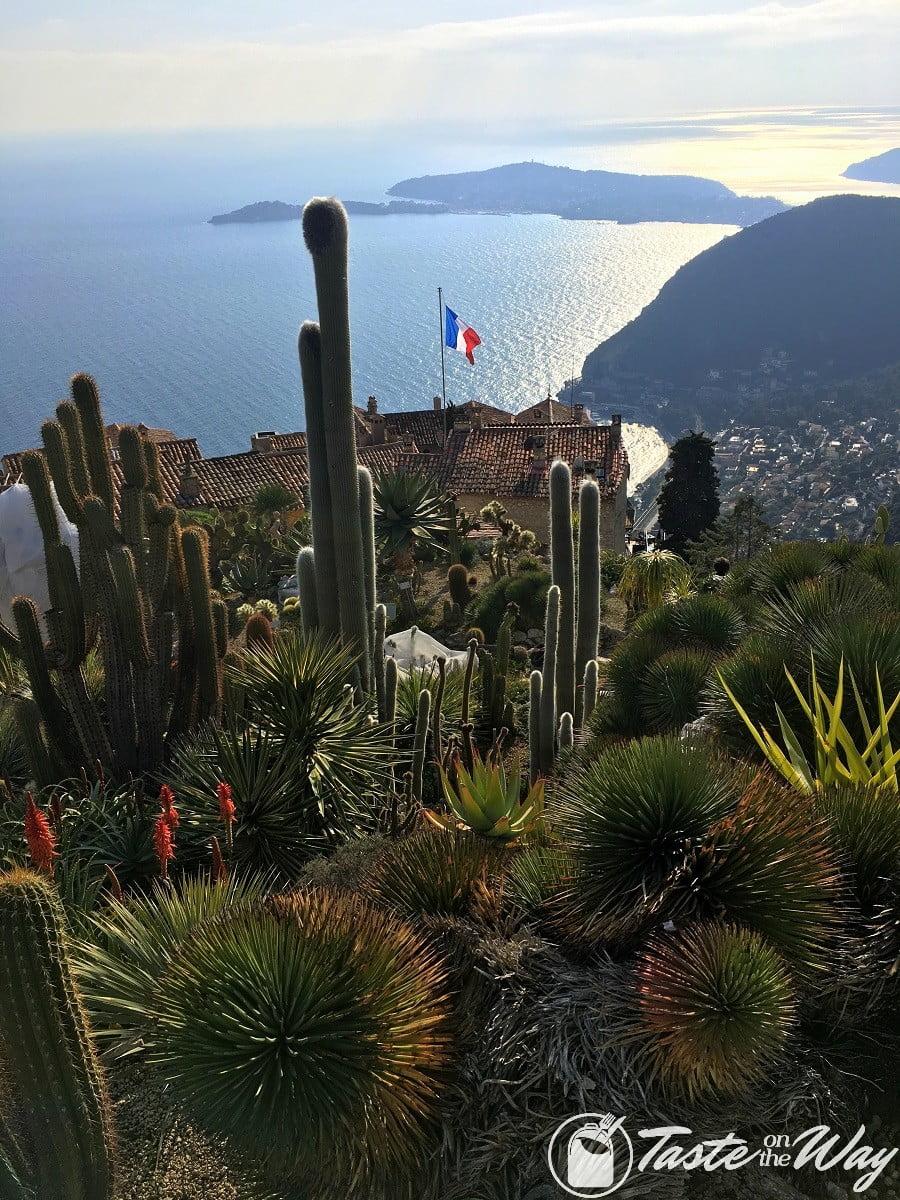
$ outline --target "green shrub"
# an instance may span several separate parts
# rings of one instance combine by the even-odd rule
[[[665,1084],[676,1094],[686,1092],[691,1099],[711,1092],[727,1096],[744,1093],[771,1070],[783,1049],[794,1022],[795,1001],[789,973],[771,946],[757,934],[731,925],[715,924],[692,926],[673,935],[660,934],[643,954],[639,968],[640,1007]]]
[[[704,705],[727,746],[737,753],[758,759],[762,757],[751,735],[722,686],[718,671],[756,726],[777,727],[776,705],[780,707],[793,728],[799,731],[808,726],[796,696],[786,676],[785,667],[799,670],[798,679],[805,678],[803,661],[787,660],[784,645],[773,638],[760,634],[750,636],[734,654],[719,664],[715,673],[710,677]]]
[[[609,550],[600,550],[600,561],[601,579],[604,587],[609,589],[618,583],[622,575],[627,559],[626,555]]]
[[[751,573],[756,590],[764,596],[770,596],[778,593],[787,594],[791,586],[819,576],[830,568],[829,556],[821,544],[814,542],[788,542],[770,546],[751,563]]]
[[[240,914],[202,926],[169,965],[159,995],[152,1052],[176,1096],[202,1123],[323,1200],[400,1194],[422,1165],[448,1055],[445,978],[435,953],[408,926],[356,900],[327,892],[307,892],[273,902],[269,909]]]
[[[472,612],[475,623],[484,630],[487,640],[491,642],[495,640],[508,603],[513,602],[519,606],[518,624],[524,628],[543,625],[546,595],[550,585],[550,575],[545,569],[521,571],[512,576],[505,576],[497,580],[481,592],[475,601]]]
[[[717,655],[730,653],[736,649],[744,635],[744,622],[735,608],[722,596],[709,593],[703,593],[687,598],[673,605],[672,620],[676,637],[681,645]]]

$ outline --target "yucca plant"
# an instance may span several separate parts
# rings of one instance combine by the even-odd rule
[[[376,475],[373,481],[373,491],[376,539],[380,549],[392,559],[396,572],[410,570],[415,549],[437,549],[441,547],[440,538],[449,532],[450,524],[446,512],[446,499],[439,495],[432,479],[424,474],[402,470],[392,470]]]
[[[576,864],[567,847],[562,843],[551,843],[528,846],[524,853],[515,855],[511,861],[504,879],[504,896],[512,908],[526,916],[533,917],[548,913],[555,900],[573,884],[576,874]]]
[[[792,586],[808,579],[812,579],[833,568],[829,561],[829,556],[821,545],[815,542],[787,542],[768,547],[751,565],[751,573],[756,590],[764,596],[770,596],[776,593],[787,594]]]
[[[815,797],[815,807],[828,828],[841,864],[852,886],[856,899],[864,914],[870,912],[881,896],[888,881],[900,872],[900,807],[896,794],[886,788],[873,788],[860,785],[840,784],[820,790]]]
[[[795,661],[789,657],[783,643],[761,634],[753,634],[745,640],[735,653],[723,660],[709,678],[703,705],[729,749],[741,755],[757,755],[757,743],[728,695],[729,691],[737,697],[748,716],[757,725],[770,722],[777,705],[794,728],[803,718],[803,711],[787,678],[785,668],[804,671],[803,656]]]
[[[745,629],[744,621],[734,606],[721,596],[709,593],[701,593],[672,605],[672,627],[677,639],[683,646],[717,655],[730,653],[736,649],[742,639]]]
[[[433,704],[436,699],[440,682],[440,675],[436,662],[421,668],[413,668],[398,677],[396,714],[398,738],[405,740],[411,748],[416,723],[420,692],[424,689],[431,691]],[[453,670],[445,672],[444,684],[441,701],[442,723],[445,730],[451,730],[458,727],[461,720],[465,677],[463,671]]]
[[[640,701],[640,686],[649,665],[671,649],[671,644],[656,628],[634,634],[616,647],[607,668],[607,686],[611,695],[597,704],[590,724],[592,731],[598,734],[609,730],[628,733],[641,733],[643,720]]]
[[[648,729],[654,732],[676,731],[699,716],[701,698],[712,664],[710,655],[702,651],[682,649],[663,655],[649,665],[640,684],[640,702],[642,715]]]
[[[887,788],[897,794],[900,750],[893,750],[889,728],[891,720],[900,707],[900,692],[886,709],[877,666],[875,670],[877,710],[873,728],[852,672],[850,676],[858,713],[866,740],[858,748],[842,717],[844,698],[844,664],[840,663],[836,693],[831,700],[818,682],[814,658],[811,663],[811,698],[808,702],[791,673],[785,668],[787,678],[811,727],[814,740],[814,758],[811,762],[789,722],[777,704],[776,712],[785,746],[784,751],[764,725],[758,729],[720,675],[723,687],[769,763],[798,791],[812,792],[842,782]]]
[[[719,918],[759,932],[804,981],[817,976],[834,955],[840,896],[838,874],[826,830],[807,797],[792,794],[761,773],[745,791],[735,811],[713,825],[702,840],[687,850],[659,893],[653,908],[653,921],[673,920],[679,925],[689,917]]]
[[[588,943],[616,942],[635,936],[644,926],[652,904],[689,848],[701,844],[711,826],[733,812],[745,787],[746,774],[706,749],[667,736],[615,746],[596,758],[579,764],[563,779],[559,799],[559,824],[578,869],[577,883],[564,896],[565,926]]]
[[[260,649],[231,665],[228,673],[235,689],[239,689],[244,699],[244,712],[253,725],[291,746],[298,757],[297,794],[312,797],[322,813],[342,807],[359,810],[363,798],[386,783],[393,742],[387,727],[372,723],[365,705],[356,704],[346,685],[354,670],[355,654],[335,641],[293,630],[277,639],[273,650]]]
[[[177,864],[196,866],[199,855],[206,859],[212,835],[221,835],[215,792],[220,781],[230,784],[236,817],[233,830],[233,861],[243,870],[275,871],[281,880],[293,881],[311,857],[357,835],[374,822],[373,812],[364,799],[346,788],[314,788],[309,780],[310,758],[301,742],[283,741],[269,731],[231,720],[223,730],[208,725],[182,744],[170,765],[166,778],[180,800],[181,824],[178,831]],[[370,782],[369,772],[361,773],[361,786]]]
[[[898,608],[898,597],[900,597],[900,545],[896,544],[873,545],[862,548],[853,563],[854,570],[875,580],[894,598],[894,609]]]
[[[891,610],[886,591],[865,578],[844,571],[788,585],[786,593],[770,598],[760,612],[758,626],[765,633],[792,649],[798,648],[805,652],[813,635],[833,629],[855,619],[870,620],[887,615]]]
[[[681,557],[669,550],[656,550],[629,558],[625,564],[617,588],[617,595],[626,601],[631,609],[638,610],[653,608],[663,603],[667,591],[680,585],[690,577],[689,568]]]
[[[139,893],[123,901],[113,901],[93,917],[81,941],[73,947],[75,966],[97,1037],[113,1058],[138,1053],[153,1043],[158,989],[171,960],[198,927],[225,914],[250,910],[266,893],[267,884],[263,876],[232,876],[226,881],[213,883],[208,876],[181,880],[174,884],[155,883],[147,893]]]
[[[323,1199],[397,1194],[422,1160],[449,1051],[444,973],[435,952],[406,924],[355,899],[326,892],[306,892],[202,926],[171,962],[160,987],[154,1055],[176,1096],[207,1128],[225,1136],[277,1172],[302,1181],[303,1189]]]
[[[544,804],[544,779],[539,777],[529,788],[526,795],[522,798],[522,778],[518,756],[513,756],[513,764],[508,771],[498,750],[493,748],[483,760],[477,749],[473,747],[471,772],[466,769],[458,755],[454,756],[447,770],[440,766],[439,770],[444,798],[450,810],[449,815],[426,810],[425,815],[434,824],[445,829],[469,829],[483,837],[504,842],[516,841],[528,837],[542,819]]]
[[[491,889],[502,865],[502,855],[499,847],[468,832],[446,831],[425,826],[419,830],[387,845],[364,876],[361,890],[377,906],[390,909],[404,916],[462,916],[468,913],[479,890],[484,887]]]
[[[728,924],[714,923],[692,926],[675,934],[659,934],[643,954],[638,969],[640,1008],[663,1081],[674,1095],[685,1094],[692,1099],[711,1094],[741,1095],[771,1070],[790,1034],[796,1012],[790,973],[772,947],[757,933]]]

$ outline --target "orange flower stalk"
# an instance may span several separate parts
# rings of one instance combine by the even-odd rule
[[[168,861],[174,858],[174,851],[172,835],[172,828],[167,814],[164,810],[158,817],[154,825],[153,842],[155,852],[160,863],[162,877],[165,881],[168,877]]]
[[[163,814],[171,829],[177,828],[180,823],[180,819],[177,811],[174,806],[174,801],[175,797],[173,792],[167,785],[163,784],[160,789],[159,800],[163,810]]]
[[[36,869],[52,876],[54,869],[54,858],[58,856],[56,845],[56,838],[45,815],[35,803],[32,795],[29,791],[26,795],[26,805],[24,829],[30,856]]]
[[[224,860],[222,856],[218,838],[214,836],[211,838],[212,866],[211,876],[214,883],[223,883],[227,881],[228,875],[227,869]]]

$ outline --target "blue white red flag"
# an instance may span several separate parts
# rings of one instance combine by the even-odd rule
[[[474,365],[473,349],[482,343],[478,334],[470,327],[461,322],[456,313],[445,305],[445,345],[465,354],[469,362]]]

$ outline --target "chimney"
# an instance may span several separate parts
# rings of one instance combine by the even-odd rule
[[[188,459],[181,466],[179,485],[179,493],[182,499],[189,502],[197,502],[200,497],[200,481],[195,472],[193,460]]]
[[[373,395],[368,397],[367,404],[367,417],[371,418],[376,415],[378,411],[377,406],[377,398]]]
[[[478,403],[473,401],[471,405],[471,429],[480,429],[482,426],[482,408]]]
[[[621,439],[621,427],[622,421],[621,414],[612,414],[611,419],[611,428],[613,443]]]
[[[265,431],[256,433],[251,436],[251,452],[267,455],[272,453],[274,449],[274,444],[273,439],[275,435],[275,431]]]
[[[533,450],[532,469],[538,471],[545,470],[547,465],[546,446],[544,437],[538,437],[533,439]]]
[[[407,432],[402,435],[401,441],[401,445],[404,452],[417,452],[417,448],[413,434]]]
[[[376,412],[371,414],[372,436],[372,445],[383,445],[386,440],[386,433],[387,433],[385,416]]]
[[[584,405],[581,403],[575,403],[572,408],[573,421],[578,424],[584,424]]]
[[[443,407],[443,402],[441,396],[433,396],[433,405],[434,411],[441,411]]]

